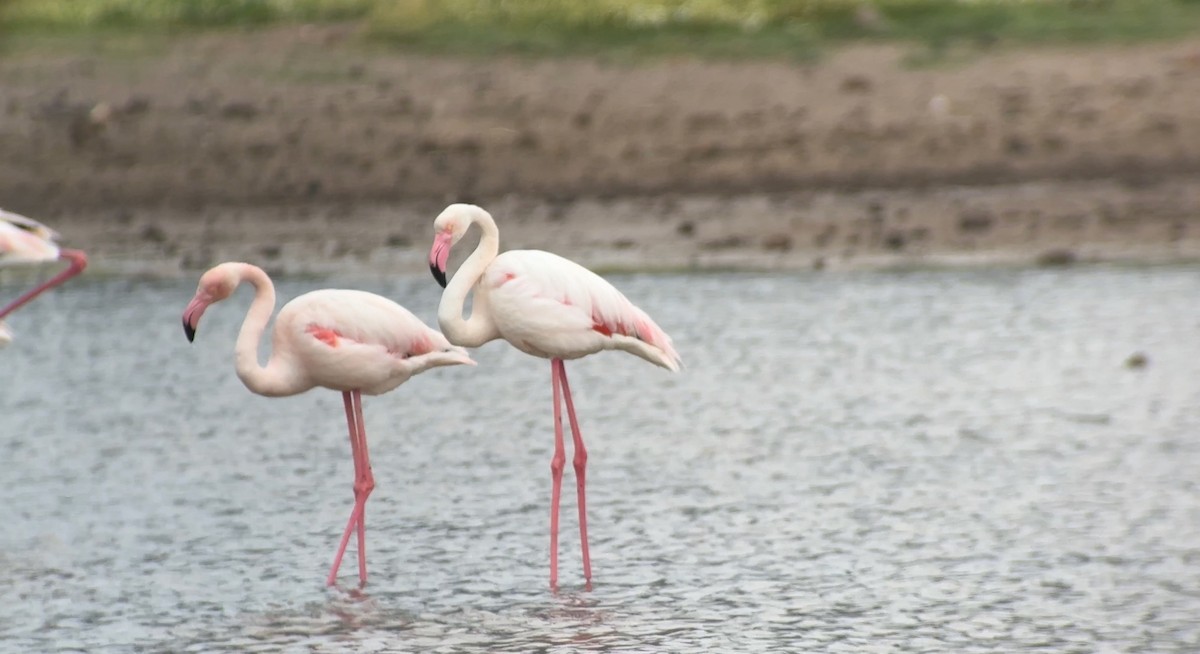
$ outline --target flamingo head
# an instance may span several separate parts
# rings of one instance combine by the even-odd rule
[[[474,213],[483,210],[475,205],[463,204],[452,204],[444,210],[435,220],[434,227],[436,235],[429,259],[430,269],[436,281],[443,287],[447,286],[446,267],[451,249],[466,233],[471,223],[475,220]]]
[[[196,294],[187,306],[182,317],[183,329],[189,342],[193,342],[200,319],[205,311],[210,305],[228,298],[232,294],[239,284],[236,268],[239,264],[233,264],[226,263],[217,266],[209,270],[201,277]]]

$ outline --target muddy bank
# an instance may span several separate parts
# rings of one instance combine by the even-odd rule
[[[1200,260],[1200,179],[1177,178],[1135,186],[1106,180],[1033,182],[1003,186],[868,190],[856,192],[810,191],[732,195],[675,194],[562,202],[508,196],[487,204],[501,224],[502,248],[536,247],[556,251],[600,270],[783,269],[802,270],[979,265],[1059,265],[1096,261],[1168,262]],[[170,276],[229,260],[255,261],[274,273],[425,274],[434,218],[444,205],[439,200],[407,203],[301,203],[263,207],[211,206],[203,210],[131,209],[63,216],[61,228],[102,257],[97,271]]]
[[[1000,53],[953,66],[910,70],[901,64],[907,50],[890,46],[854,47],[814,64],[660,61],[629,64],[588,61],[459,60],[382,52],[357,43],[349,27],[196,36],[121,50],[84,44],[68,50],[16,49],[0,60],[0,201],[8,208],[44,218],[116,268],[187,270],[229,257],[253,258],[288,270],[409,265],[425,245],[429,221],[450,200],[486,203],[501,218],[506,243],[562,249],[598,265],[618,267],[815,266],[1037,256],[1053,249],[1070,248],[1077,257],[1189,258],[1194,255],[1200,164],[1200,41],[1132,47]]]

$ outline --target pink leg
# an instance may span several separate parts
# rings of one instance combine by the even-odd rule
[[[586,475],[587,453],[577,420],[565,369],[565,362],[557,359],[557,363],[573,439],[574,449],[573,465],[576,474],[577,486],[578,509],[584,576],[586,581],[590,583],[591,579],[591,570],[588,539],[586,515],[585,482]]]
[[[369,458],[368,448],[362,404],[361,391],[355,390],[354,394],[355,410],[361,460],[361,479],[355,481],[356,498],[362,496],[359,500],[358,541],[358,555],[360,582],[360,586],[365,586],[367,578],[366,558],[365,523],[365,504],[375,485]]]
[[[353,459],[355,468],[355,504],[342,537],[327,579],[327,585],[331,586],[335,585],[337,574],[351,535],[360,520],[360,496],[358,487],[361,474],[362,462],[359,449],[358,429],[352,393],[344,391],[343,395]]]
[[[0,318],[4,317],[35,298],[42,293],[63,283],[69,279],[79,274],[86,268],[88,261],[85,253],[79,250],[63,249],[60,253],[60,258],[69,262],[69,267],[45,282],[35,287],[4,307],[0,309]]]
[[[565,458],[560,400],[560,360],[554,359],[552,363],[552,381],[554,408],[555,446],[554,454],[551,461],[552,487],[550,536],[550,588],[557,588],[558,566],[558,524],[561,488],[561,484]]]

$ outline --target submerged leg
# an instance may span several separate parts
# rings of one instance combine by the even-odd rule
[[[358,554],[360,585],[365,586],[367,578],[366,561],[365,516],[365,504],[375,486],[372,469],[370,464],[362,405],[361,391],[353,391],[361,462],[361,477],[356,480],[355,490],[358,501]]]
[[[362,462],[359,449],[358,424],[355,413],[352,392],[343,392],[344,405],[346,414],[352,453],[355,469],[355,504],[348,521],[335,556],[327,581],[327,585],[331,586],[335,585],[338,570],[352,532],[359,522],[361,505],[358,487],[361,476]]]
[[[591,570],[586,515],[586,500],[585,496],[587,453],[576,416],[565,369],[565,364],[560,358],[557,362],[564,397],[573,438],[574,453],[573,462],[577,484],[578,512],[584,574],[585,580],[590,583],[591,579]]]
[[[552,487],[550,533],[550,585],[553,589],[557,586],[558,568],[558,523],[562,475],[565,462],[565,458],[560,400],[560,359],[553,359],[551,363],[554,410],[555,444],[554,454],[551,461]]]

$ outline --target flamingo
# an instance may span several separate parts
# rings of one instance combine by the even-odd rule
[[[83,272],[87,264],[86,254],[79,250],[60,248],[56,243],[59,237],[55,231],[36,221],[21,215],[0,209],[0,264],[28,264],[60,260],[69,261],[68,268],[23,294],[0,310],[0,348],[8,345],[12,339],[12,333],[2,319],[6,316],[48,290]]]
[[[280,311],[274,323],[272,353],[265,367],[259,364],[258,346],[276,304],[274,287],[266,272],[252,264],[229,262],[214,267],[202,275],[196,293],[182,315],[183,329],[190,343],[194,338],[198,324],[207,307],[228,298],[243,281],[255,288],[255,295],[237,338],[235,353],[236,374],[251,392],[268,397],[293,396],[318,386],[342,392],[355,471],[355,502],[327,579],[327,585],[333,586],[352,531],[356,529],[360,587],[367,581],[365,546],[365,504],[374,484],[367,447],[361,395],[380,395],[396,388],[413,376],[434,367],[462,364],[475,365],[463,349],[453,346],[447,339],[401,306],[383,297],[362,291],[330,289],[311,291],[288,302]]]
[[[573,438],[583,572],[588,585],[592,580],[587,531],[585,489],[587,453],[575,413],[564,362],[605,350],[622,350],[676,373],[682,364],[669,336],[646,314],[603,278],[574,262],[546,251],[516,250],[499,254],[499,233],[491,214],[476,205],[452,204],[436,218],[434,225],[436,235],[430,255],[430,268],[435,279],[445,289],[438,308],[439,325],[452,344],[473,348],[495,339],[504,339],[522,352],[551,360],[555,445],[551,463],[552,484],[550,530],[550,587],[558,586],[558,519],[562,476],[565,460],[560,398],[564,398]],[[474,223],[483,233],[479,244],[447,284],[446,265],[451,249]],[[464,304],[470,291],[474,291],[471,315],[463,319]]]

